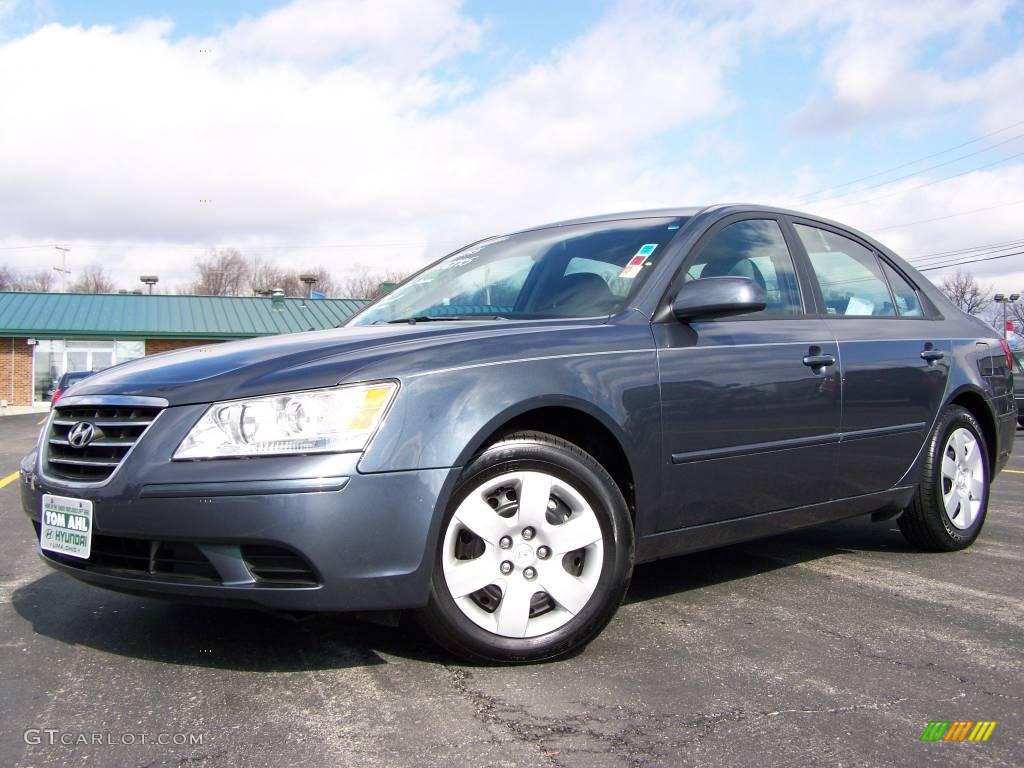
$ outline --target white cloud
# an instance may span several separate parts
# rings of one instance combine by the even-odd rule
[[[455,0],[416,2],[298,0],[262,15],[245,19],[209,39],[176,38],[170,20],[144,20],[128,28],[49,25],[0,45],[0,246],[59,241],[72,244],[72,268],[102,260],[128,286],[139,271],[159,271],[167,284],[185,281],[193,258],[209,245],[231,245],[300,266],[322,261],[339,272],[358,263],[406,268],[479,235],[592,212],[728,199],[765,200],[772,193],[735,159],[760,152],[709,131],[668,162],[650,149],[669,131],[744,108],[728,80],[747,48],[776,35],[794,35],[826,50],[820,74],[825,92],[801,117],[820,128],[951,103],[969,104],[987,131],[1023,118],[1018,90],[1024,75],[1024,51],[963,77],[923,67],[920,52],[943,34],[973,40],[1003,13],[1003,0],[892,6],[879,0],[837,6],[824,0],[732,1],[697,10],[654,2],[622,2],[578,37],[531,61],[515,55],[497,82],[484,89],[458,65],[492,45],[486,24],[469,17]],[[1016,166],[915,192],[906,191],[927,177],[871,193],[901,192],[890,204],[846,211],[839,217],[867,230],[1023,197]],[[1024,207],[879,235],[907,254],[938,250],[944,237],[956,246],[1011,227]],[[51,250],[0,252],[0,259],[28,269],[50,264]],[[686,158],[712,153],[733,158],[713,177],[697,175]],[[793,171],[796,190],[829,185],[810,167]],[[308,249],[303,244],[349,246]]]
[[[682,169],[666,186],[645,188],[638,182],[651,178],[638,151],[659,132],[730,108],[722,77],[734,54],[696,21],[619,9],[584,34],[481,94],[448,102],[465,84],[439,75],[436,62],[477,46],[481,26],[458,13],[456,4],[443,0],[420,3],[411,15],[377,2],[329,4],[300,1],[225,30],[217,39],[174,41],[169,21],[148,21],[127,29],[50,25],[0,47],[0,156],[7,171],[0,176],[0,198],[10,239],[141,241],[199,243],[264,244],[445,241],[597,210],[680,200],[680,191],[695,192]],[[446,244],[373,253],[378,258],[416,260],[452,246]],[[135,253],[103,249],[107,263],[135,271]],[[367,261],[346,251],[329,252],[337,262]],[[84,242],[74,252],[80,264],[91,252]]]
[[[235,60],[282,60],[293,64],[327,66],[348,59],[358,61],[361,65],[409,71],[416,71],[477,47],[482,26],[460,13],[457,0],[418,0],[414,3],[397,0],[351,0],[342,4],[331,0],[296,0],[255,18],[244,19],[213,40],[216,50]]]
[[[862,0],[852,3],[810,2],[803,14],[815,14],[818,27],[834,27],[836,32],[828,37],[820,74],[826,93],[808,104],[795,120],[797,129],[814,132],[842,132],[859,122],[904,119],[946,106],[967,102],[977,98],[977,78],[946,73],[933,62],[926,65],[923,61],[930,45],[941,44],[944,38],[954,37],[975,44],[985,31],[998,24],[1010,5],[1009,0],[934,0],[930,2],[896,3],[886,0]]]

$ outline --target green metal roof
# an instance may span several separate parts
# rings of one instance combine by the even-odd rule
[[[0,336],[103,338],[243,338],[336,327],[366,304],[366,300],[198,296],[175,295],[95,294],[0,292]]]

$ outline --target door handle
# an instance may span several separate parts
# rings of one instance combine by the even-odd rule
[[[834,356],[829,354],[810,354],[803,357],[803,364],[810,367],[819,373],[822,368],[829,366],[834,365],[836,361]]]
[[[929,363],[935,362],[944,358],[945,354],[944,351],[936,349],[927,349],[927,348],[920,353],[921,358]]]

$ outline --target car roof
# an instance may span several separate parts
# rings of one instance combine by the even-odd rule
[[[555,222],[526,229],[520,232],[527,232],[563,226],[633,219],[677,217],[694,217],[700,214],[709,214],[716,213],[720,217],[735,213],[765,213],[775,215],[784,215],[814,221],[843,230],[864,240],[891,256],[897,255],[870,236],[844,223],[802,211],[761,204],[743,203],[716,203],[702,206],[686,206],[628,211],[589,216]]]
[[[527,228],[524,232],[564,226],[622,220],[646,218],[666,218],[691,217],[707,209],[706,205],[695,207],[680,207],[627,211],[588,216],[558,221]]]
[[[685,206],[635,210],[587,216],[553,222],[528,228],[520,231],[525,232],[561,226],[643,218],[690,217],[700,214],[717,212],[723,215],[734,213],[759,212],[803,218],[814,220],[840,228],[862,236],[866,236],[846,224],[817,215],[792,209],[761,204],[745,203],[716,203],[702,206]]]

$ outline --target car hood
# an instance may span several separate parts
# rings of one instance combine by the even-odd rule
[[[401,375],[444,366],[444,349],[460,342],[484,342],[489,351],[505,343],[509,336],[520,338],[519,349],[523,338],[547,331],[564,330],[567,325],[595,325],[592,321],[558,323],[527,321],[435,322],[357,327],[266,337],[234,342],[207,344],[139,359],[106,369],[78,383],[73,393],[77,396],[108,394],[160,397],[174,406],[314,388],[361,380],[360,372],[375,377]]]

